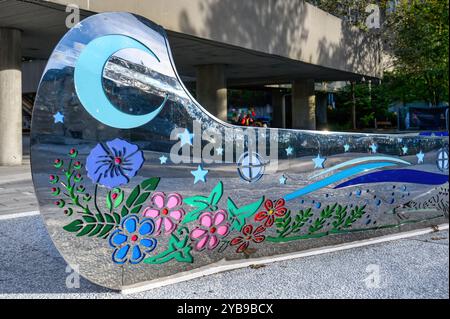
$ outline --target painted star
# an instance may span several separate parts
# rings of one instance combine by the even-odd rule
[[[350,145],[349,144],[345,144],[344,147],[344,151],[347,152],[349,151],[350,147]]]
[[[201,165],[198,165],[198,166],[197,170],[191,171],[191,173],[194,177],[194,184],[195,184],[200,181],[204,182],[205,184],[206,180],[206,175],[208,174],[208,170],[204,170]]]
[[[408,152],[408,147],[407,146],[403,146],[402,151],[403,151],[403,155],[406,155]]]
[[[316,158],[312,159],[312,161],[313,161],[315,165],[314,168],[324,168],[324,163],[326,159],[327,158],[321,158],[319,153]]]
[[[166,164],[168,159],[165,155],[161,155],[163,156],[159,157],[160,163],[161,164]]]
[[[192,145],[192,141],[194,134],[191,134],[187,128],[186,128],[183,133],[178,134],[178,138],[180,138],[181,144],[181,146],[184,146],[185,144]]]
[[[285,150],[287,154],[287,156],[294,154],[293,153],[293,149],[290,145],[289,147],[285,149]]]
[[[378,146],[376,144],[372,143],[369,147],[371,148],[372,153],[376,153],[377,151]]]
[[[283,185],[286,184],[287,179],[283,174],[279,179],[279,183]]]
[[[418,159],[418,164],[420,164],[424,162],[424,158],[425,154],[422,151],[422,149],[420,152],[416,154],[416,155]]]
[[[53,115],[54,119],[54,123],[64,123],[64,115],[58,111],[57,113]]]
[[[223,148],[221,147],[217,148],[216,147],[216,151],[217,155],[223,155]]]

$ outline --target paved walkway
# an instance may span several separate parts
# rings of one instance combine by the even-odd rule
[[[65,273],[67,265],[55,248],[48,236],[40,216],[0,220],[0,298],[178,298],[182,299],[207,298],[373,298],[449,298],[449,241],[448,230],[410,238],[348,250],[269,264],[262,267],[251,267],[217,274],[156,289],[138,294],[122,295],[95,285],[80,277],[79,288],[67,288],[66,283],[69,273]],[[375,279],[368,286],[366,282],[369,276]]]
[[[22,166],[0,166],[0,219],[2,215],[9,214],[32,211],[38,211],[37,202],[34,193],[29,161],[29,157],[25,156]]]
[[[40,216],[27,216],[11,219],[9,214],[38,210],[33,191],[29,166],[25,160],[24,165],[17,167],[0,167],[0,298],[178,298],[182,299],[199,298],[444,298],[449,299],[449,240],[448,231],[442,231],[416,237],[321,255],[274,263],[261,267],[246,268],[213,275],[132,295],[122,295],[95,285],[80,277],[80,288],[68,288],[66,284],[67,276],[66,269],[67,265],[54,246],[50,239]],[[372,285],[365,284],[370,275],[374,280]]]

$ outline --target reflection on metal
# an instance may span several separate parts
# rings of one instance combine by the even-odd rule
[[[237,170],[240,177],[245,181],[250,182],[255,182],[259,180],[264,174],[265,167],[266,163],[259,154],[254,152],[250,153],[245,151],[237,161]]]
[[[439,170],[444,171],[448,170],[449,168],[449,155],[447,151],[443,149],[440,149],[438,153],[436,162],[439,169]]]
[[[130,37],[121,35],[106,35],[95,39],[89,42],[83,49],[76,63],[74,73],[74,79],[77,96],[83,106],[89,113],[89,114],[102,123],[115,128],[121,128],[126,129],[138,127],[150,122],[161,110],[167,102],[168,95],[166,94],[162,103],[155,111],[145,115],[134,115],[126,114],[118,110],[108,99],[103,89],[102,82],[102,76],[105,64],[112,55],[123,49],[138,49],[154,57],[157,63],[160,62],[157,56],[148,48],[141,43]]]
[[[141,17],[126,13],[104,13],[87,18],[65,35],[52,53],[40,84],[33,112],[31,156],[33,179],[42,214],[52,239],[69,264],[78,264],[82,275],[95,283],[115,289],[135,285],[203,267],[223,259],[259,258],[395,232],[448,221],[448,134],[421,135],[417,134],[388,135],[254,128],[257,138],[245,147],[259,152],[242,154],[244,143],[242,136],[227,133],[232,126],[213,117],[191,97],[176,72],[165,32],[162,28]],[[266,154],[257,147],[272,145],[274,140],[277,148],[269,153],[278,155],[277,161],[264,162]],[[209,130],[222,137],[222,143],[202,140],[202,133]],[[193,123],[200,123],[200,133]]]

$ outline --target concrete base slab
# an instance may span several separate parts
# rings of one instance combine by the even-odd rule
[[[258,265],[298,258],[312,256],[349,249],[370,245],[417,236],[426,234],[440,230],[448,230],[450,224],[443,224],[438,226],[417,230],[410,231],[397,234],[389,235],[332,246],[317,248],[304,251],[286,254],[270,257],[252,259],[247,261],[243,260],[234,260],[232,261],[222,260],[216,263],[190,271],[185,273],[181,273],[161,279],[151,281],[136,285],[126,287],[120,291],[124,294],[136,293],[164,286],[209,275],[216,273],[247,267],[254,265]]]

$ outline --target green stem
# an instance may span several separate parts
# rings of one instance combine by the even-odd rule
[[[65,183],[61,181],[60,183],[69,193],[70,194],[63,193],[71,199],[72,203],[82,209],[85,214],[92,215],[92,214],[87,204],[84,207],[80,202],[78,196],[75,195],[75,182],[72,186],[71,180],[74,174],[72,170],[72,162],[73,162],[72,158],[69,162],[68,168],[69,176],[68,176],[64,173],[66,172],[63,168],[64,175],[66,176],[66,183]]]
[[[100,214],[102,214],[102,213],[99,208],[98,205],[97,201],[97,197],[98,183],[95,184],[94,197],[94,203],[96,211]]]

